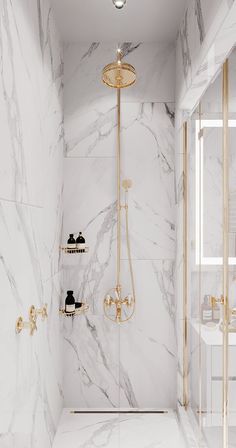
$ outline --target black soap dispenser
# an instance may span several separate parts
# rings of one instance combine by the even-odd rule
[[[74,234],[70,234],[67,243],[69,249],[76,249],[76,242],[74,236]]]
[[[70,291],[67,291],[67,296],[65,302],[65,312],[67,313],[71,313],[71,314],[75,312],[75,299],[73,295],[73,291],[72,290],[68,290]]]
[[[82,232],[79,232],[79,235],[77,239],[76,238],[76,242],[77,248],[80,253],[84,253],[85,251],[85,239],[82,234]]]

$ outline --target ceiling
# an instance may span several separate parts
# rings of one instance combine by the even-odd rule
[[[96,42],[143,41],[141,42],[171,41],[175,40],[179,25],[185,9],[186,0],[127,0],[126,4],[122,10],[117,10],[114,6],[111,0],[52,0],[54,5],[56,15],[59,28],[61,32],[62,38],[65,42]]]

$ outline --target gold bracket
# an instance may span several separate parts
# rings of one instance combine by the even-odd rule
[[[15,330],[16,328],[16,333],[18,334],[24,329],[29,329],[30,331],[30,335],[32,336],[37,329],[36,323],[37,322],[33,320],[25,321],[24,321],[22,317],[19,317],[17,320]]]
[[[222,304],[222,306],[225,302],[223,295],[222,294],[220,298],[219,298],[212,296],[211,297],[211,306],[214,307],[215,307],[216,304],[219,303],[217,304]]]

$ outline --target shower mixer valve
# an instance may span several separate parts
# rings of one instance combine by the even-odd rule
[[[107,317],[111,320],[118,323],[124,322],[130,319],[131,316],[126,317],[122,318],[122,311],[124,306],[128,308],[132,308],[134,305],[134,300],[133,295],[129,294],[124,298],[122,300],[121,293],[121,286],[118,285],[113,289],[108,292],[104,299],[104,310],[106,317]],[[107,311],[109,309],[114,306],[115,308],[115,316],[113,317],[110,316]],[[131,314],[132,316],[133,312],[133,310]]]

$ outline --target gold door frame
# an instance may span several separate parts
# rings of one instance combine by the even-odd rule
[[[184,263],[183,270],[183,404],[186,410],[187,410],[189,402],[188,365],[188,126],[186,120],[183,124],[183,259]]]
[[[229,308],[229,300],[228,296],[229,288],[229,275],[228,268],[229,246],[229,148],[229,130],[228,126],[229,108],[229,79],[228,60],[226,60],[223,66],[222,103],[223,113],[223,142],[222,149],[223,171],[223,266],[223,354],[223,380],[222,384],[223,392],[223,404],[222,408],[223,428],[223,448],[228,448],[228,414],[229,410],[228,405],[229,393],[228,376],[229,348],[228,344],[229,340],[228,328]],[[184,262],[183,271],[183,320],[184,324],[183,331],[183,405],[187,411],[189,404],[189,380],[188,376],[189,354],[189,349],[188,314],[189,310],[188,297],[188,128],[186,120],[182,128],[183,136],[183,258]],[[200,403],[199,410],[199,414],[200,432],[201,430],[201,415],[202,411]],[[201,399],[201,384],[199,384],[200,397]],[[201,382],[201,375],[199,375],[199,383]],[[201,112],[199,108],[199,114],[201,117]]]
[[[228,60],[226,60],[223,66],[223,84],[222,88],[223,94],[223,146],[222,150],[223,168],[223,299],[224,297],[223,306],[223,381],[223,448],[228,448],[228,372],[229,352],[228,343],[228,326],[229,310],[228,289],[229,279],[228,268],[229,246],[229,167],[229,141],[228,132],[229,134],[228,125],[229,91],[228,68]]]

